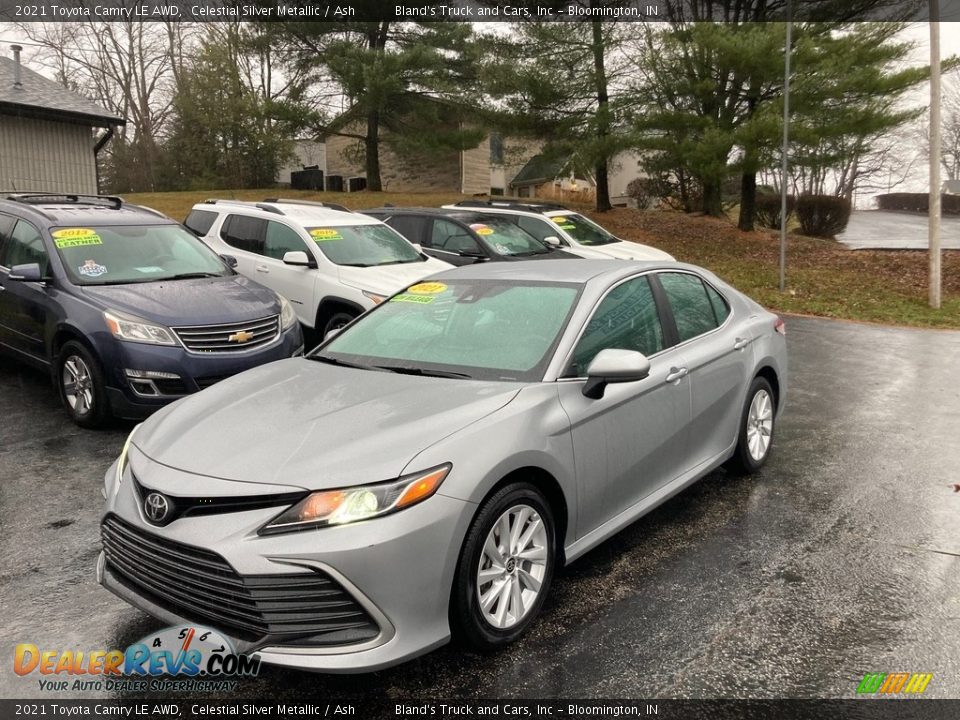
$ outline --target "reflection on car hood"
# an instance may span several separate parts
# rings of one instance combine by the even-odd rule
[[[215,324],[246,321],[280,313],[280,305],[274,292],[242,276],[236,275],[220,277],[149,282],[112,286],[85,286],[81,288],[85,296],[104,308],[124,312],[150,321],[172,326]]]
[[[338,266],[339,278],[343,283],[362,290],[366,290],[387,296],[391,295],[429,276],[453,268],[450,264],[431,257],[428,261],[369,267]]]
[[[608,257],[619,259],[646,261],[673,261],[675,258],[667,253],[651,246],[625,241],[596,246],[591,246],[590,250],[594,250]]]
[[[324,489],[389,480],[399,476],[410,461],[423,449],[508,404],[518,393],[522,384],[433,378],[348,368],[300,358],[271,363],[221,382],[204,391],[173,404],[146,421],[134,437],[134,444],[148,457],[164,465],[195,474],[240,481]]]

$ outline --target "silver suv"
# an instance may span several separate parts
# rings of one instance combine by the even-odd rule
[[[291,302],[302,325],[317,331],[321,336],[348,323],[358,315],[409,284],[451,267],[445,262],[429,257],[395,231],[376,219],[347,211],[343,207],[298,200],[275,200],[256,203],[227,200],[209,200],[194,206],[184,224],[219,254],[236,260],[236,271],[274,290]]]

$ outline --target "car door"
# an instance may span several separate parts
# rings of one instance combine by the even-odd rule
[[[49,257],[39,230],[29,222],[18,219],[8,231],[3,226],[10,227],[9,219],[6,223],[0,223],[0,230],[4,236],[0,244],[0,342],[13,349],[39,359],[46,360],[44,333],[51,301],[44,283],[16,281],[9,280],[10,270],[17,265],[36,263],[40,267],[41,275],[46,278],[50,273]]]
[[[257,279],[256,266],[263,256],[267,221],[263,219],[236,214],[230,214],[225,218],[220,230],[220,238],[229,248],[228,253],[237,259],[236,271],[247,277]]]
[[[690,382],[679,372],[685,363],[678,349],[669,347],[670,336],[664,332],[658,305],[647,276],[640,275],[621,282],[610,290],[600,302],[577,342],[567,370],[558,384],[560,401],[570,420],[580,498],[579,538],[631,507],[678,476],[683,466],[683,441],[690,412]],[[598,352],[608,348],[636,350],[647,356],[651,365],[650,375],[641,381],[608,384],[601,399],[589,399],[582,394],[587,368]]]
[[[291,302],[300,321],[312,327],[315,320],[315,311],[317,299],[314,295],[316,288],[316,267],[288,265],[282,261],[287,252],[303,252],[316,266],[316,259],[304,240],[296,229],[281,222],[271,220],[267,222],[262,256],[255,261],[253,278],[274,290]]]
[[[654,281],[660,284],[668,303],[687,371],[691,392],[692,409],[687,444],[687,469],[692,469],[713,459],[728,449],[736,439],[746,387],[752,378],[748,375],[752,367],[751,335],[746,328],[733,322],[728,304],[719,292],[697,275],[689,272],[662,272],[655,275]]]

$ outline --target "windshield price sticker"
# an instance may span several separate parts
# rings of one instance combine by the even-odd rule
[[[439,294],[447,290],[447,286],[443,283],[439,282],[424,282],[412,286],[408,288],[407,293],[411,293],[415,295],[434,295]]]
[[[494,230],[486,225],[482,224],[475,224],[470,226],[478,235],[484,236],[494,234]]]
[[[72,228],[53,231],[51,234],[57,248],[63,249],[93,245],[102,245],[102,240],[98,234],[92,229],[86,228]]]
[[[311,237],[314,241],[318,242],[343,239],[341,234],[337,230],[329,228],[316,228],[309,231]]]
[[[420,304],[429,304],[433,302],[435,298],[433,296],[425,295],[401,294],[391,298],[390,302],[404,302]]]

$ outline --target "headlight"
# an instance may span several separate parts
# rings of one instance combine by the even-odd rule
[[[435,493],[452,467],[448,464],[386,483],[315,492],[272,520],[260,530],[261,534],[284,532],[344,524],[377,517],[399,511],[427,499]]]
[[[129,434],[124,444],[117,462],[116,469],[116,481],[118,485],[122,483],[124,473],[128,463],[128,453],[134,435],[141,425],[138,424]]]
[[[362,294],[369,299],[376,305],[380,304],[386,299],[385,295],[378,294],[370,291],[362,290]]]
[[[114,311],[104,311],[103,316],[108,328],[115,338],[127,341],[165,345],[176,345],[177,343],[171,331],[163,326],[151,324],[137,317]]]
[[[281,325],[283,330],[289,329],[297,321],[297,317],[291,303],[284,297],[278,294],[277,297],[281,306]]]

